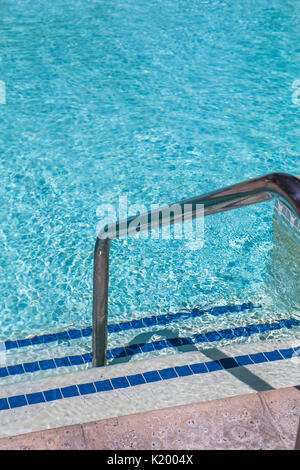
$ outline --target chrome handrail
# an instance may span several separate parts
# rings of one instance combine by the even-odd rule
[[[282,173],[273,173],[200,196],[184,200],[177,203],[185,213],[180,218],[171,214],[166,224],[170,225],[183,221],[194,219],[200,216],[196,206],[203,205],[205,216],[238,208],[262,202],[275,198],[282,200],[296,216],[300,217],[300,180],[293,175]],[[106,365],[107,331],[108,303],[109,257],[110,240],[120,238],[137,231],[135,225],[131,223],[137,218],[134,216],[115,224],[107,225],[99,232],[96,242],[94,253],[93,298],[93,326],[92,345],[93,355],[92,366],[97,367]],[[161,217],[156,216],[165,209],[161,208],[138,216],[139,224],[139,232],[159,227],[165,224]]]

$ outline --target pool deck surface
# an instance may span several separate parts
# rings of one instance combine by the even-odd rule
[[[300,415],[300,387],[289,387],[282,389],[272,390],[180,406],[171,407],[152,411],[52,429],[0,439],[0,450],[219,450],[294,450]]]

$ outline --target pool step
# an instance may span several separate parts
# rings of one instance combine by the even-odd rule
[[[298,362],[300,353],[299,342],[290,341],[262,342],[230,346],[220,349],[213,349],[178,354],[98,368],[93,368],[55,376],[41,377],[37,380],[5,385],[0,386],[0,437],[19,434],[67,425],[88,422],[93,420],[119,416],[184,404],[221,398],[294,385],[299,383],[300,377]]]
[[[119,323],[114,323],[108,324],[108,334],[113,333],[117,333],[134,329],[147,328],[154,326],[169,324],[180,319],[180,320],[184,320],[188,318],[195,318],[207,315],[216,316],[223,315],[227,313],[236,313],[255,308],[261,308],[261,305],[255,305],[251,302],[250,302],[239,305],[235,305],[219,306],[208,309],[203,309],[195,308],[189,311],[178,312],[173,314],[155,315],[148,317],[126,321]],[[58,341],[69,341],[83,337],[88,337],[92,335],[92,327],[87,327],[82,329],[71,329],[49,334],[45,334],[23,339],[9,340],[0,343],[0,350],[7,350],[18,349],[29,346],[34,346],[42,344],[47,344]]]
[[[157,326],[175,323],[190,318],[199,318],[212,316],[226,318],[226,314],[249,311],[260,307],[249,302],[239,305],[233,305],[203,309],[195,308],[188,312],[154,316],[109,325],[109,343],[118,344],[108,349],[107,354],[108,363],[127,362],[136,357],[142,359],[161,354],[172,354],[176,351],[185,352],[223,345],[243,341],[248,337],[258,335],[260,339],[271,332],[275,333],[283,329],[288,330],[300,326],[300,320],[295,318],[283,319],[274,322],[264,323],[246,323],[239,327],[214,330],[207,330],[187,336],[177,335],[175,330],[156,330]],[[47,375],[71,372],[91,367],[92,356],[91,349],[91,327],[80,329],[72,329],[46,335],[46,334],[30,338],[4,341],[1,348],[0,383],[37,379],[41,375]],[[129,336],[123,337],[121,333],[136,330],[144,330],[135,337]],[[153,339],[158,331],[165,336],[158,339]]]

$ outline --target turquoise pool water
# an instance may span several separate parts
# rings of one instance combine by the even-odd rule
[[[6,85],[6,104],[0,105],[0,173],[1,177],[0,282],[0,340],[91,324],[92,278],[92,257],[98,219],[95,210],[103,203],[116,203],[120,195],[126,195],[130,204],[170,203],[271,172],[280,171],[299,174],[299,107],[292,102],[293,82],[300,78],[299,55],[300,32],[299,7],[297,0],[223,1],[175,0],[139,1],[45,1],[8,0],[0,2],[0,79]],[[269,320],[299,315],[299,307],[283,287],[290,281],[283,270],[275,282],[272,273],[273,247],[273,201],[267,204],[205,218],[205,247],[197,251],[181,240],[162,241],[119,241],[112,244],[109,317],[115,321],[189,309],[248,302],[262,305],[263,309],[235,321]],[[282,295],[278,299],[276,282],[280,284]],[[227,322],[223,319],[213,329],[221,328]]]

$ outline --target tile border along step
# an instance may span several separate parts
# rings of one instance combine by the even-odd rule
[[[299,339],[287,342],[273,341],[246,344],[224,348],[182,353],[151,359],[118,364],[102,368],[96,368],[39,380],[0,386],[1,407],[0,414],[0,438],[47,429],[116,417],[197,402],[293,386],[300,384],[300,373],[298,351]]]
[[[147,449],[154,450],[211,450],[215,449],[234,450],[250,450],[259,449],[290,450],[294,449],[300,414],[300,387],[291,387],[284,389],[265,391],[251,394],[180,406],[173,407],[98,421],[90,422],[0,439],[0,450],[143,450]]]
[[[165,350],[171,348],[179,348],[183,346],[194,346],[204,343],[212,343],[221,340],[233,340],[242,337],[249,337],[255,334],[261,334],[266,332],[284,329],[291,329],[300,325],[300,320],[293,318],[288,319],[283,319],[270,323],[263,323],[249,324],[235,328],[212,331],[193,335],[189,337],[181,337],[181,336],[142,343],[131,344],[124,347],[120,346],[107,350],[107,359],[110,360],[129,357],[149,352]],[[0,378],[5,378],[9,376],[28,374],[49,370],[53,370],[72,366],[88,364],[92,362],[92,352],[60,357],[50,357],[43,359],[23,363],[7,364],[0,367]]]
[[[236,313],[254,309],[263,308],[258,304],[256,305],[251,302],[247,302],[239,305],[231,305],[217,306],[206,309],[201,309],[196,307],[188,311],[182,311],[174,313],[155,315],[118,323],[108,323],[107,330],[109,334],[136,329],[147,328],[155,326],[164,325],[177,321],[178,319],[195,318],[207,315],[218,316],[230,313]],[[92,328],[90,326],[80,329],[71,329],[52,333],[44,334],[22,339],[6,340],[0,343],[0,350],[6,351],[55,342],[60,341],[69,341],[92,336]]]

